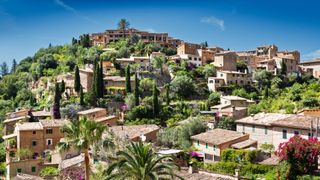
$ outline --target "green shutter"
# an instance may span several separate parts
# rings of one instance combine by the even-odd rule
[[[21,173],[22,171],[19,167],[17,170],[17,173]]]
[[[34,172],[36,172],[36,167],[34,166],[33,165],[31,171]]]
[[[206,148],[208,148],[208,143],[206,143]]]

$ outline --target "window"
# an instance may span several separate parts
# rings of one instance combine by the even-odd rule
[[[53,132],[54,131],[50,128],[49,128],[47,129],[46,130],[46,134],[52,134]]]
[[[245,132],[245,126],[246,125],[242,124],[242,131]]]
[[[268,133],[268,127],[265,127],[265,135],[269,134]]]
[[[33,131],[33,134],[36,134],[36,131]]]
[[[36,146],[37,145],[37,141],[32,141],[32,146]]]
[[[294,131],[294,135],[299,135],[299,131]]]
[[[52,139],[47,139],[46,142],[47,140],[47,145],[52,145]]]
[[[198,140],[197,143],[198,147],[200,144]]]
[[[255,125],[252,125],[252,132],[255,132]]]
[[[22,172],[21,168],[18,168],[17,171],[17,173],[21,173]]]
[[[223,74],[220,74],[221,77],[223,77]]]
[[[283,139],[287,139],[287,130],[283,129],[285,130],[282,130],[282,137]]]
[[[215,145],[213,145],[213,151],[216,151],[217,146]]]
[[[308,138],[312,138],[313,137],[313,133],[308,132],[310,133],[308,133]]]
[[[34,166],[32,166],[31,170],[32,172],[36,172],[36,167]]]
[[[206,148],[208,148],[208,143],[206,143]]]

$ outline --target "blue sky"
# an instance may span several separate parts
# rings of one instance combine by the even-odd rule
[[[277,44],[280,50],[300,50],[303,60],[313,59],[320,56],[320,13],[318,13],[320,2],[315,0],[294,1],[276,0],[263,1],[247,0],[201,0],[151,1],[129,1],[125,0],[119,1],[90,0],[0,0],[0,63],[6,61],[10,64],[13,58],[20,60],[25,57],[32,56],[40,47],[47,47],[50,43],[54,45],[69,43],[73,37],[77,37],[84,33],[102,32],[106,29],[115,28],[119,19],[126,18],[134,28],[158,32],[168,32],[170,36],[183,39],[188,42],[199,43],[207,40],[209,45],[222,47],[237,51],[255,49],[256,46],[268,44]]]

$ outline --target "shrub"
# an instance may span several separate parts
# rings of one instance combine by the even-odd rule
[[[233,175],[235,173],[235,169],[237,169],[239,165],[237,164],[239,163],[231,162],[220,162],[216,163],[206,163],[204,166],[205,169],[211,171],[218,173]]]
[[[40,172],[40,176],[42,177],[51,176],[55,176],[59,175],[59,169],[54,167],[44,167],[46,168],[42,168]]]
[[[253,162],[254,160],[257,156],[258,155],[258,151],[254,150],[241,150],[231,149],[227,149],[222,152],[221,160],[224,162],[239,162],[239,160],[246,162]]]

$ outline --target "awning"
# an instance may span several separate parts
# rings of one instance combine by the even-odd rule
[[[4,140],[16,137],[18,135],[14,133],[12,134],[6,135],[2,137]]]

